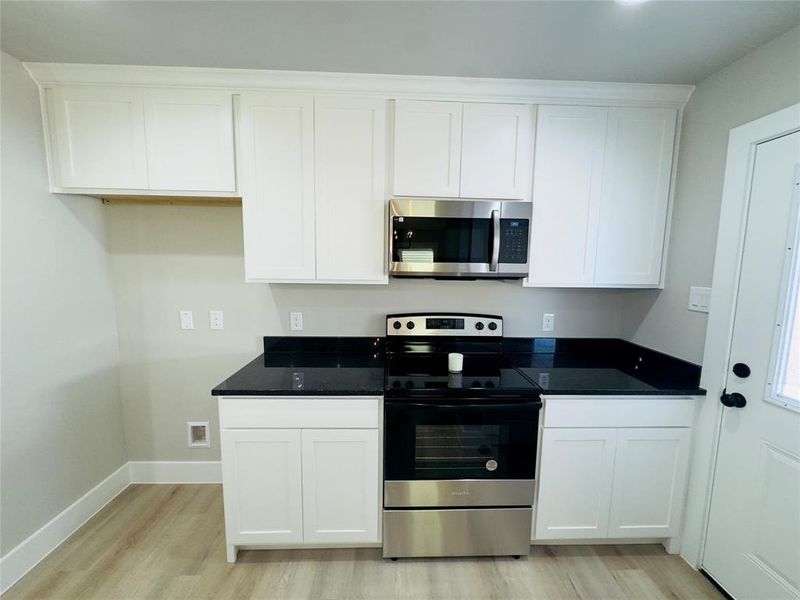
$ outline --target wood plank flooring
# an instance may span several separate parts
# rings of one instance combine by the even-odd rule
[[[221,485],[132,485],[5,594],[6,599],[192,599],[345,599],[349,600],[418,599],[514,599],[527,600],[588,599],[674,600],[719,599],[723,597],[699,574],[677,557],[668,555],[660,545],[615,546],[533,546],[531,555],[518,561],[509,558],[406,560],[392,562],[383,560],[379,549],[240,551],[237,565],[226,564]]]

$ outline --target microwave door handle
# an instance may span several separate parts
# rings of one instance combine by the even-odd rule
[[[500,210],[492,210],[492,251],[489,270],[495,273],[498,269],[500,246]]]

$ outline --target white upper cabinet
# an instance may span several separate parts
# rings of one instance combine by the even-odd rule
[[[539,108],[533,188],[533,221],[531,239],[530,276],[526,285],[550,287],[659,287],[661,279],[677,113],[674,109],[547,106]]]
[[[134,87],[111,87],[82,86],[78,87],[57,87],[48,91],[49,110],[52,121],[50,129],[53,165],[54,188],[123,188],[144,189],[148,187],[142,90]]]
[[[396,104],[394,158],[394,196],[412,196],[513,199],[530,199],[533,108],[529,105],[398,100]]]
[[[579,107],[543,106],[538,108],[536,154],[534,174],[533,203],[530,261],[530,281],[536,285],[557,286],[576,284],[592,285],[594,278],[598,218],[602,185],[606,125],[608,109],[601,107]]]
[[[316,278],[322,281],[381,283],[387,282],[385,249],[386,163],[386,101],[380,98],[319,96],[314,98],[314,124],[316,219]]]
[[[533,107],[528,105],[466,103],[463,107],[461,174],[460,196],[466,198],[497,198],[526,200],[530,198],[532,154],[533,150]]]
[[[454,102],[438,102],[398,100],[395,107],[394,174],[394,194],[400,196],[425,196],[458,197],[460,182],[462,104]]]
[[[279,93],[247,93],[241,96],[238,151],[242,200],[245,268],[245,278],[250,281],[289,280],[313,280],[315,276],[314,137],[313,95],[308,94]]]
[[[658,286],[660,279],[668,207],[676,124],[676,111],[672,109],[613,108],[609,111],[602,198],[599,217],[596,275],[596,285],[619,284]]]
[[[233,109],[232,94],[227,92],[184,90],[145,90],[143,96],[147,147],[147,163],[150,188],[162,190],[235,192],[236,187],[234,166]]]

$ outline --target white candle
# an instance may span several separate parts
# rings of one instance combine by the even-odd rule
[[[448,353],[448,369],[450,372],[457,373],[461,372],[463,368],[463,354],[459,353]]]

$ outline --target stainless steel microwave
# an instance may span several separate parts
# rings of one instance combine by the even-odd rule
[[[518,201],[479,201],[420,199],[392,199],[390,203],[390,274],[395,277],[480,278],[522,278],[528,275],[529,234],[532,210],[531,203]]]

